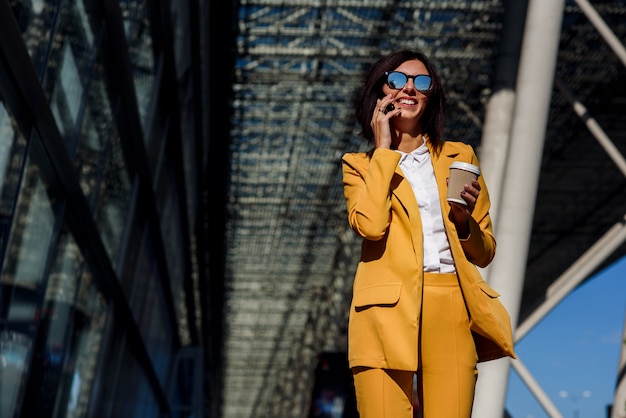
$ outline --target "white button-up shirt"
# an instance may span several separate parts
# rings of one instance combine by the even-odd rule
[[[395,150],[402,155],[399,165],[412,188],[418,205],[422,223],[424,250],[424,272],[455,273],[455,267],[443,221],[438,189],[429,151],[425,143],[409,154]]]

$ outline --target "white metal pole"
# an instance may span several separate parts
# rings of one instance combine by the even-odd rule
[[[512,118],[515,98],[515,91],[511,88],[503,88],[492,95],[488,102],[479,155],[482,172],[489,191],[491,202],[490,214],[496,233],[499,203],[502,192],[503,177],[508,151]]]
[[[559,43],[564,5],[564,0],[530,0],[528,9],[516,89],[516,97],[511,136],[497,225],[498,253],[490,268],[489,275],[490,282],[501,294],[502,301],[509,311],[513,325],[517,323],[524,281],[529,243],[546,128]],[[479,369],[479,380],[474,407],[473,416],[477,418],[502,418],[504,410],[510,365],[509,360],[496,361],[491,367]]]
[[[508,0],[505,5],[506,8],[495,74],[493,91],[487,103],[480,147],[477,151],[480,161],[481,169],[489,190],[491,202],[490,215],[494,228],[497,232],[498,209],[502,193],[502,186],[509,144],[515,99],[515,86],[519,64],[519,60],[527,6],[527,0]],[[487,281],[488,277],[485,270],[484,276]]]

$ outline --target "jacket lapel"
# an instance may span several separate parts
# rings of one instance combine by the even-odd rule
[[[398,200],[403,207],[407,215],[410,219],[412,214],[419,214],[419,210],[415,196],[412,188],[401,169],[399,165],[395,169],[395,173],[392,180],[391,186],[391,190],[393,194]]]

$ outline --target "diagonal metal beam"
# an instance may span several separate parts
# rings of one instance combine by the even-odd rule
[[[550,418],[563,418],[562,414],[558,410],[544,391],[520,359],[519,358],[510,362],[512,366],[522,380],[526,385]]]
[[[575,0],[576,2],[583,12],[605,40],[626,67],[626,49],[619,39],[598,13],[588,0]]]
[[[520,340],[578,285],[582,282],[610,255],[622,244],[626,241],[626,214],[625,216],[610,229],[574,263],[548,288],[547,295],[547,299],[524,320],[517,328],[514,334],[514,338],[517,343]]]
[[[594,136],[626,178],[626,160],[608,136],[594,118],[589,113],[586,107],[581,103],[564,83],[564,82],[557,77],[555,79],[555,85],[571,104],[574,110],[586,125],[589,130]]]

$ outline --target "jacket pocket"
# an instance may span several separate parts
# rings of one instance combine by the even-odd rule
[[[371,306],[392,306],[398,303],[401,292],[402,282],[396,283],[374,285],[358,289],[355,293],[353,299],[353,303],[356,309],[359,310],[365,309]]]
[[[478,283],[480,288],[484,293],[492,298],[497,298],[501,295],[498,292],[491,287],[484,281],[481,281]]]
[[[470,329],[475,332],[475,342],[479,358],[479,362],[496,359],[507,355],[515,359],[513,344],[512,331],[509,314],[499,298],[500,294],[492,288],[484,281],[480,281],[477,283],[481,291],[474,294],[481,300],[477,300],[475,315],[470,312],[472,316]]]

